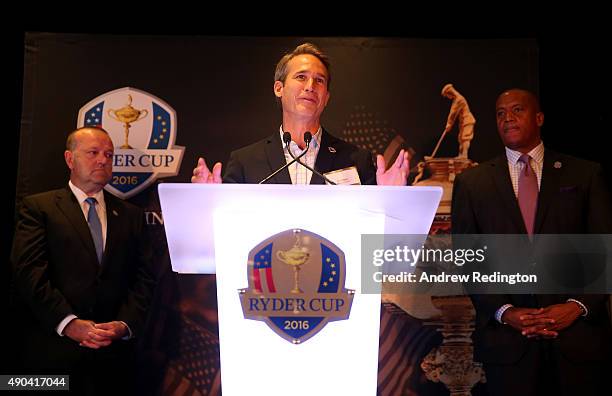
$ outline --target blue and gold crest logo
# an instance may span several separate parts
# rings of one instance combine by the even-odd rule
[[[318,235],[305,230],[294,229],[279,233],[262,242],[250,251],[248,259],[248,288],[238,290],[245,319],[262,320],[274,331],[283,338],[295,344],[304,342],[322,330],[328,322],[348,319],[355,290],[344,289],[346,271],[344,253],[334,244]]]
[[[124,87],[103,94],[87,103],[79,111],[77,126],[99,126],[108,131],[115,147],[113,162],[113,177],[105,189],[121,199],[127,199],[140,192],[159,178],[177,175],[180,168],[184,147],[174,145],[176,137],[176,112],[166,102],[144,91],[128,87]]]

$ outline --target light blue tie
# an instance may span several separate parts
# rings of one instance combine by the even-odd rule
[[[89,209],[87,217],[87,220],[93,240],[95,247],[99,264],[103,263],[102,262],[102,257],[104,248],[103,242],[102,229],[100,221],[95,207],[97,203],[97,199],[90,197],[85,200],[89,205]]]

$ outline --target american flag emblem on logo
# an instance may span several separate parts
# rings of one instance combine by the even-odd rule
[[[263,321],[277,334],[288,341],[297,344],[304,342],[323,329],[328,322],[349,319],[354,290],[345,289],[346,268],[344,254],[337,246],[319,235],[300,229],[292,229],[277,234],[258,244],[249,254],[248,263],[248,288],[238,291],[245,319]]]

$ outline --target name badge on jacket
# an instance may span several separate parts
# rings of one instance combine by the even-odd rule
[[[356,167],[354,166],[328,172],[323,174],[328,178],[334,182],[339,185],[361,185],[359,175]]]

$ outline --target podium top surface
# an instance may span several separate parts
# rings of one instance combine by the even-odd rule
[[[216,218],[224,213],[266,214],[272,222],[279,216],[285,218],[318,217],[322,223],[329,221],[339,212],[353,216],[385,215],[385,234],[427,234],[432,222],[442,195],[442,187],[389,186],[317,185],[297,185],[213,184],[161,183],[158,188],[163,218],[173,269],[178,272],[192,272],[194,260],[198,262],[198,273],[214,273],[214,223]],[[245,223],[235,226],[248,227],[257,225]]]

